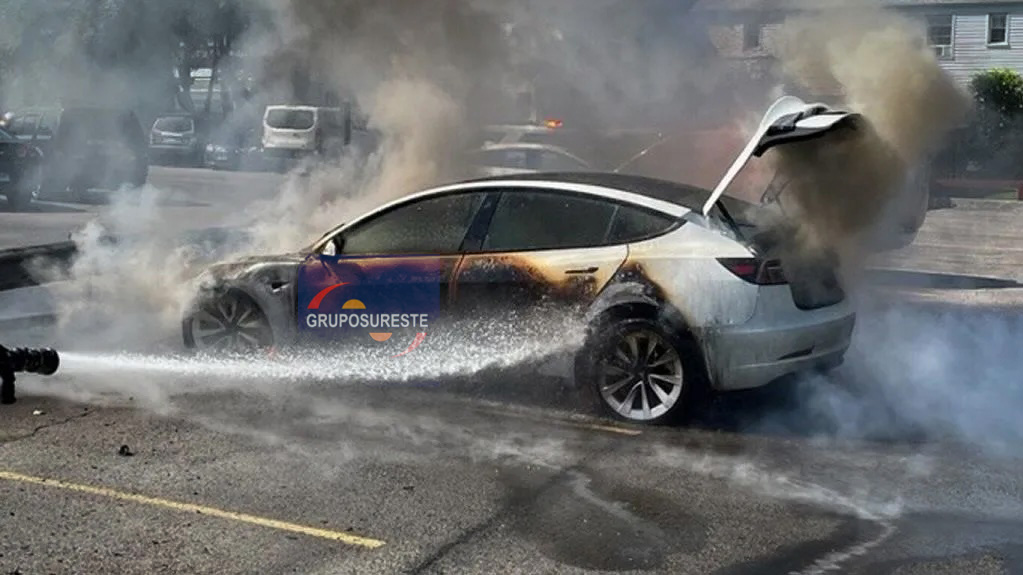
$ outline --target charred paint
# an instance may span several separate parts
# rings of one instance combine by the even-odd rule
[[[628,250],[623,245],[614,247],[579,250],[554,250],[523,254],[469,254],[463,260],[453,281],[455,307],[462,313],[527,311],[538,306],[555,306],[569,308],[588,305],[594,300],[625,259]]]

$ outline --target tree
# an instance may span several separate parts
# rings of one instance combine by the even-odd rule
[[[1002,177],[1015,178],[1023,176],[1023,169],[1018,159],[1023,153],[1023,76],[1013,70],[1001,68],[978,73],[971,79],[969,87],[975,102],[974,118],[963,134],[960,145],[969,161],[986,177]]]

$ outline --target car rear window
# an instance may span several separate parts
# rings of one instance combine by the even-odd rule
[[[622,205],[617,209],[608,238],[609,243],[625,243],[637,241],[655,236],[668,230],[675,225],[677,220],[665,215],[642,209]]]
[[[153,127],[156,130],[165,132],[180,133],[191,131],[194,125],[192,119],[184,117],[164,117],[156,120]]]
[[[279,129],[306,130],[312,128],[315,122],[315,116],[313,112],[309,110],[274,109],[267,112],[266,123],[272,128]]]

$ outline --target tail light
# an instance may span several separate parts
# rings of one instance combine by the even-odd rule
[[[759,285],[780,285],[788,283],[779,260],[764,260],[757,258],[718,258],[718,260],[725,268],[744,281]]]

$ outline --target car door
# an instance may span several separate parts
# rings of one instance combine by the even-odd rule
[[[357,340],[363,342],[388,343],[380,348],[398,353],[431,331],[448,305],[451,278],[461,258],[462,243],[487,194],[481,191],[451,193],[415,199],[387,206],[342,228],[301,264],[296,279],[296,316],[299,338],[305,341]]]
[[[573,308],[584,307],[596,297],[627,257],[628,249],[624,243],[608,244],[607,237],[618,205],[600,197],[540,188],[504,189],[479,235],[467,242],[465,254],[455,274],[453,301],[458,315],[512,319],[554,307],[571,313]]]

